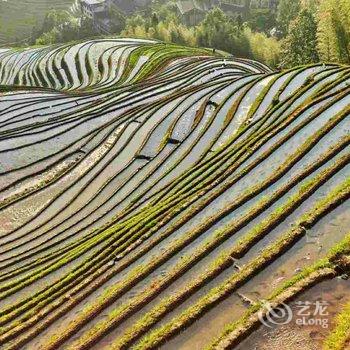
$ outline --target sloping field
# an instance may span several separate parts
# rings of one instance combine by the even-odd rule
[[[14,43],[30,37],[32,32],[33,27],[40,23],[44,18],[47,12],[54,9],[57,10],[68,10],[72,5],[76,6],[74,0],[0,0],[0,45],[8,43]]]
[[[230,348],[249,335],[259,323],[258,313],[266,314],[264,300],[275,306],[292,299],[299,293],[320,281],[348,273],[350,264],[349,161],[350,67],[335,65],[312,65],[275,73],[264,65],[247,60],[215,56],[208,50],[193,49],[143,40],[108,39],[45,48],[0,51],[0,299],[0,349],[177,349]]]

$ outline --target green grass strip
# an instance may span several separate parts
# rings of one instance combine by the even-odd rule
[[[337,273],[337,269],[339,266],[344,269],[341,258],[349,259],[350,249],[350,232],[342,241],[333,247],[325,258],[320,260],[311,266],[306,268],[301,272],[286,282],[266,299],[272,307],[277,307],[279,304],[287,302],[292,299],[297,294],[305,290],[324,278],[333,278]],[[242,318],[235,322],[226,326],[223,332],[207,349],[227,349],[231,348],[241,340],[251,333],[254,327],[261,324],[257,313],[264,310],[265,303],[258,302],[247,311]],[[326,350],[335,350],[336,348],[331,347]]]
[[[347,345],[350,340],[350,301],[344,307],[342,311],[337,315],[335,319],[336,325],[334,329],[330,333],[325,340],[323,344],[323,350],[345,350]]]
[[[219,286],[212,289],[204,297],[200,298],[197,302],[163,326],[153,331],[141,340],[133,349],[151,349],[156,348],[164,341],[178,332],[185,327],[193,322],[207,310],[212,307],[235,289],[244,281],[250,279],[260,269],[275,259],[283,252],[305,234],[305,230],[301,224],[307,221],[312,225],[317,220],[332,203],[349,195],[350,191],[349,187],[350,183],[349,179],[337,187],[324,199],[316,204],[313,209],[302,217],[297,225],[285,233],[276,241],[263,250],[261,254],[242,268],[239,272],[234,274]],[[130,341],[130,337],[134,337],[134,332],[140,332],[140,329],[147,328],[154,324],[164,312],[165,304],[173,310],[173,304],[176,299],[181,297],[179,292],[157,306],[140,319],[124,336],[113,344],[112,349],[124,349],[126,344]],[[222,255],[219,260],[223,258]]]

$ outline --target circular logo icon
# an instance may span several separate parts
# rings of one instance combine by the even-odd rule
[[[286,304],[282,303],[278,306],[276,307],[272,307],[270,303],[266,302],[263,309],[259,311],[258,316],[261,323],[266,326],[270,328],[272,328],[277,325],[284,325],[290,323],[293,317],[293,313],[290,307]]]

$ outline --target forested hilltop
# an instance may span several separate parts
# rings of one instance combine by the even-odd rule
[[[32,26],[26,39],[19,42],[21,46],[37,44],[41,45],[68,42],[80,39],[110,35],[154,39],[194,47],[206,47],[224,51],[237,57],[249,58],[261,61],[274,68],[289,68],[298,65],[321,62],[350,63],[350,0],[315,0],[241,1],[230,0],[222,1],[211,0],[161,1],[142,1],[144,7],[131,7],[135,3],[141,3],[141,1],[129,1],[127,8],[123,8],[123,0],[101,0],[107,2],[105,13],[89,17],[82,10],[83,2],[77,1],[70,7],[62,9],[63,3],[57,6],[52,2],[52,10],[43,14],[40,20],[40,11],[37,11],[39,20]],[[4,30],[1,25],[5,26],[6,10],[11,7],[12,1],[0,3],[0,31]],[[199,14],[194,17],[186,15],[192,11]],[[21,6],[17,0],[17,9]],[[10,16],[6,20],[10,21]]]

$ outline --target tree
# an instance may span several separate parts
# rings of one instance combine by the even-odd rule
[[[239,27],[236,23],[231,21],[229,17],[219,8],[214,8],[213,10],[209,11],[202,23],[199,25],[197,33],[197,43],[201,46],[215,48],[226,51],[238,56],[245,57],[250,57],[250,49],[249,42],[243,31]]]
[[[78,35],[80,39],[92,37],[95,33],[95,31],[93,27],[93,20],[87,17],[81,17],[80,20],[78,30],[79,31]]]
[[[50,31],[56,27],[60,25],[62,25],[71,21],[73,17],[68,11],[62,10],[50,10],[45,17],[42,27],[42,32],[45,33]]]
[[[151,24],[154,28],[155,27],[158,25],[159,21],[158,17],[156,13],[153,13],[152,15]]]
[[[243,19],[240,13],[236,18],[238,28],[241,29],[242,29],[243,23]]]
[[[304,9],[298,14],[297,18],[290,23],[288,35],[283,44],[282,62],[282,66],[287,67],[291,67],[304,64],[315,63],[319,61],[317,49],[317,23],[312,13],[308,9]]]
[[[116,7],[112,6],[109,10],[108,12],[111,23],[111,32],[114,33],[118,33],[118,34],[125,28],[126,24],[126,20],[125,16],[120,12],[122,11],[118,11]]]
[[[75,21],[71,21],[59,26],[60,36],[59,42],[69,42],[75,40],[80,39],[79,34],[80,28],[79,24],[77,20],[73,20]]]
[[[350,63],[350,2],[347,0],[322,0],[318,12],[318,28],[317,32],[318,40],[318,51],[322,60],[327,61],[333,61],[345,63]]]
[[[36,37],[33,38],[35,43],[39,45],[44,45],[56,43],[61,43],[91,37],[96,34],[95,33],[93,26],[92,20],[86,17],[76,18],[65,11],[50,11],[46,17],[41,31],[36,33]]]
[[[320,1],[323,1],[321,0],[301,0],[301,3],[302,7],[307,9],[313,13],[315,15],[316,15],[320,4]]]
[[[59,38],[60,34],[57,28],[55,28],[50,31],[46,33],[44,33],[37,39],[36,40],[36,45],[46,45],[53,44],[59,41]]]
[[[267,33],[273,28],[276,26],[276,21],[275,14],[271,11],[267,9],[252,9],[250,12],[247,22],[250,28],[254,31],[264,32]]]
[[[277,39],[273,37],[269,37],[264,33],[258,32],[254,32],[248,27],[244,28],[245,34],[249,41],[252,53],[252,57],[256,60],[263,62],[269,66],[274,68],[278,66],[280,62],[281,47],[280,43]]]
[[[288,34],[289,28],[290,23],[297,17],[299,12],[300,12],[301,8],[300,0],[280,0],[278,5],[277,12],[277,21],[280,29],[284,37]]]

